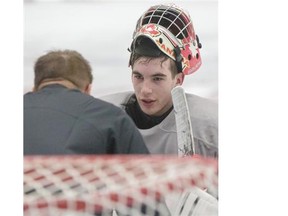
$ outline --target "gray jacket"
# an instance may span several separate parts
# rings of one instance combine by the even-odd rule
[[[37,92],[31,92],[24,95],[24,155],[33,154],[146,154],[148,151],[139,132],[133,122],[125,112],[117,107],[76,90],[70,90],[63,86],[55,84],[47,86]]]

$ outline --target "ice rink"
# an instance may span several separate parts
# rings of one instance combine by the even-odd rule
[[[33,88],[33,66],[36,59],[45,52],[52,49],[74,49],[78,51],[90,62],[93,69],[94,82],[93,84],[92,93],[95,97],[119,91],[133,90],[130,78],[130,68],[128,68],[129,53],[127,50],[131,42],[132,35],[137,20],[143,12],[151,6],[160,3],[170,3],[173,1],[129,0],[102,0],[63,1],[43,0],[24,0],[24,82],[23,89],[25,93]],[[195,30],[199,37],[203,47],[200,51],[202,56],[202,67],[194,74],[190,75],[185,78],[184,85],[186,91],[192,93],[209,98],[218,99],[218,1],[176,0],[172,2],[188,10],[193,21]]]

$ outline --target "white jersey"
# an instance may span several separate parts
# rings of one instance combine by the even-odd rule
[[[187,102],[189,107],[189,111],[191,119],[195,146],[195,153],[203,156],[218,157],[218,105],[216,102],[190,94],[186,94]],[[218,205],[217,194],[211,195],[201,190],[195,188],[192,190],[187,190],[182,193],[171,194],[165,198],[166,205],[172,215],[180,215],[179,211],[183,213],[181,215],[191,215],[192,211],[194,216],[207,215],[215,216],[218,215]],[[146,145],[151,154],[178,154],[178,149],[176,125],[174,111],[172,110],[164,120],[158,124],[148,129],[140,129],[138,128],[144,139]],[[111,103],[124,109],[131,96],[135,93],[132,92],[122,92],[108,95],[99,98]],[[198,201],[196,206],[196,200]]]
[[[193,130],[194,139],[195,145],[195,152],[200,155],[214,157],[218,157],[218,106],[217,102],[194,95],[190,94],[186,94]],[[146,129],[139,129],[149,150],[151,154],[178,154],[178,150],[176,126],[175,116],[172,110],[169,115],[160,123],[152,128]],[[99,98],[111,103],[124,109],[129,99],[134,93],[132,92],[122,92],[108,95]]]

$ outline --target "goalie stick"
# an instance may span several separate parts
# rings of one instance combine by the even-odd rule
[[[171,94],[172,94],[172,98],[175,114],[177,132],[178,150],[178,155],[181,156],[191,156],[195,154],[195,147],[192,128],[191,120],[189,110],[185,93],[184,89],[180,86],[176,86],[176,87],[172,89]]]
[[[177,132],[178,152],[178,156],[181,157],[189,156],[193,157],[197,156],[195,153],[195,147],[191,119],[190,115],[187,101],[184,89],[180,86],[176,86],[171,92],[175,115]],[[207,215],[205,211],[210,211],[208,215],[217,215],[218,208],[217,205],[217,201],[209,194],[205,190],[195,189],[193,190],[187,190],[183,192],[181,196],[170,197],[170,200],[166,198],[166,204],[168,204],[168,207],[173,215],[181,216],[202,215]],[[206,201],[210,199],[214,199],[212,204]],[[173,203],[177,203],[177,205],[173,207]],[[195,192],[198,191],[198,193]]]

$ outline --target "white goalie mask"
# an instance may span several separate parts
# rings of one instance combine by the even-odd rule
[[[159,55],[160,51],[175,61],[177,66],[178,72],[182,72],[186,75],[191,74],[197,70],[198,70],[202,63],[199,50],[202,46],[199,41],[198,37],[195,33],[191,18],[187,12],[173,4],[164,5],[160,5],[152,6],[140,17],[137,23],[136,28],[133,34],[133,40],[130,48],[131,56],[135,53],[142,55],[155,57]],[[151,43],[147,46],[147,39],[153,42],[151,47]],[[145,44],[141,41],[146,41]]]

